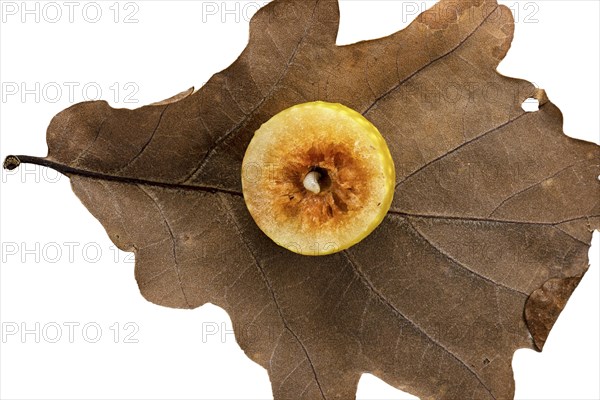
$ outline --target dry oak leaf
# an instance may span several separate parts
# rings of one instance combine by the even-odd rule
[[[587,267],[592,230],[600,228],[600,146],[564,136],[560,110],[530,83],[500,75],[495,69],[510,47],[515,25],[510,10],[490,0],[441,1],[405,29],[384,38],[337,47],[336,42],[339,14],[337,0],[276,0],[259,10],[251,21],[249,45],[229,68],[213,76],[204,87],[137,110],[114,109],[102,101],[80,103],[58,114],[48,127],[48,157],[8,156],[4,166],[12,169],[23,161],[51,167],[67,175],[77,196],[101,223],[119,249],[136,252],[135,276],[143,297],[156,304],[178,308],[194,308],[210,302],[228,311],[236,330],[260,327],[237,338],[243,351],[268,371],[275,399],[354,399],[359,376],[366,371],[422,399],[511,399],[515,392],[510,359],[518,348],[541,349],[552,326]],[[360,112],[377,126],[388,143],[396,164],[397,182],[393,205],[381,226],[359,244],[343,252],[323,257],[300,256],[277,246],[259,230],[248,213],[241,192],[241,160],[254,131],[276,113],[295,104],[317,100],[342,103]],[[530,97],[540,100],[538,112],[523,112],[521,102]]]

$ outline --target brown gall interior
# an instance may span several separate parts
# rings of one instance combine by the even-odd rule
[[[299,153],[286,155],[279,177],[274,185],[275,205],[286,219],[300,219],[302,230],[312,230],[325,224],[329,226],[347,222],[349,212],[360,210],[364,206],[368,193],[369,173],[360,162],[360,158],[352,150],[348,145],[336,143],[319,144],[313,144],[307,151]],[[307,174],[312,171],[316,171],[320,174],[319,183],[321,187],[321,193],[315,194],[305,189],[303,182]]]

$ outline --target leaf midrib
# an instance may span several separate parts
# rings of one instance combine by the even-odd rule
[[[31,164],[51,168],[61,173],[70,178],[72,175],[126,184],[159,187],[171,190],[185,190],[201,192],[209,194],[223,193],[239,197],[243,197],[243,193],[239,191],[215,186],[203,185],[195,185],[177,184],[130,177],[115,176],[73,167],[44,158],[24,155],[11,156],[6,159],[13,157],[18,159],[19,163]],[[591,218],[600,217],[600,215],[586,215],[575,217],[560,221],[532,221],[516,220],[494,219],[487,217],[428,214],[413,213],[394,208],[390,208],[387,215],[396,215],[404,217],[410,217],[445,220],[455,220],[493,224],[497,223],[504,224],[512,224],[546,226],[550,226],[554,227],[569,222]]]

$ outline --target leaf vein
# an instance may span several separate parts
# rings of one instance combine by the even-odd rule
[[[366,276],[349,253],[349,250],[344,250],[342,253],[345,257],[359,278],[363,283],[376,297],[379,301],[390,309],[392,313],[409,323],[430,341],[450,355],[473,375],[477,380],[488,392],[495,400],[496,398],[491,391],[483,381],[481,377],[464,361],[453,352],[435,339],[416,323],[403,314],[401,311],[385,298],[382,293],[378,290]]]
[[[223,135],[215,140],[211,147],[207,151],[204,156],[200,161],[196,168],[181,181],[181,183],[186,183],[197,175],[205,166],[211,157],[219,147],[225,141],[250,119],[262,105],[265,101],[271,97],[285,77],[297,54],[300,47],[306,38],[310,29],[309,29],[314,21],[316,9],[320,0],[316,0],[311,18],[297,44],[290,55],[282,72],[275,83],[271,87],[269,91],[257,104],[253,109],[248,112],[240,122],[236,124]]]
[[[179,288],[180,288],[182,295],[186,304],[190,309],[193,308],[190,304],[184,291],[182,282],[179,262],[177,256],[177,245],[175,237],[171,226],[163,211],[158,202],[148,191],[141,186],[138,185],[138,188],[150,199],[162,218],[170,236],[172,244],[172,252],[173,258],[175,265],[175,270]]]
[[[403,179],[396,184],[395,189],[396,190],[403,184],[409,180],[412,177],[431,165],[443,159],[456,152],[464,147],[482,139],[493,133],[497,132],[520,119],[525,116],[532,113],[523,112],[516,117],[512,118],[501,124],[483,133],[482,134],[462,143],[458,146],[445,153],[430,161],[426,163],[422,166],[408,175]],[[541,108],[544,106],[540,106],[540,110]]]
[[[170,104],[167,104],[163,109],[160,114],[156,125],[151,134],[147,140],[142,146],[136,155],[130,160],[125,164],[115,171],[111,172],[116,174],[122,171],[129,166],[134,162],[141,156],[152,141],[160,125],[164,115],[167,109],[169,108]]]
[[[474,276],[494,285],[502,287],[510,291],[518,293],[527,297],[529,295],[522,291],[504,284],[496,281],[491,278],[484,275],[470,268],[455,258],[438,246],[429,238],[416,227],[414,225],[409,218],[405,218],[407,224],[412,231],[419,237],[436,251],[454,264],[462,268],[467,271]]]
[[[237,221],[237,219],[224,198],[220,194],[219,198],[226,212],[229,216],[237,232],[240,239],[253,261],[253,264],[256,266],[265,286],[269,292],[284,327],[294,338],[300,346],[312,370],[315,381],[320,391],[322,398],[327,400],[319,381],[316,370],[307,349],[296,333],[291,329],[284,315],[273,288],[262,266],[246,240],[244,235]]]
[[[427,219],[438,219],[444,221],[456,221],[473,222],[495,224],[510,224],[525,225],[546,226],[555,227],[558,225],[579,220],[591,218],[600,217],[600,215],[588,215],[569,218],[561,221],[553,222],[527,221],[493,219],[481,217],[469,217],[445,215],[425,214],[408,213],[395,208],[391,208],[388,212],[388,216],[407,217],[411,217]]]
[[[499,7],[497,5],[482,21],[478,26],[463,39],[454,47],[447,52],[437,57],[430,61],[422,67],[417,70],[410,75],[399,82],[387,91],[375,99],[373,102],[362,114],[365,115],[370,112],[377,103],[386,97],[399,88],[405,83],[436,62],[442,59],[451,54],[459,48],[478,31],[481,27]]]
[[[518,196],[532,189],[549,180],[554,178],[562,173],[568,169],[573,167],[586,160],[581,160],[561,169],[552,175],[543,179],[520,190],[512,194],[506,198],[501,202],[489,213],[488,217],[491,217],[498,211],[508,202]]]

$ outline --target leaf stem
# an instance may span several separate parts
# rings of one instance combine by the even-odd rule
[[[242,196],[241,191],[213,186],[208,186],[161,182],[138,178],[119,176],[102,173],[76,168],[43,158],[33,156],[21,155],[9,155],[4,159],[3,168],[9,170],[13,170],[23,163],[28,164],[32,164],[50,168],[55,170],[70,178],[72,176],[80,176],[88,178],[129,184],[133,184],[166,188],[170,189],[191,190],[214,193],[219,192],[237,196]]]

